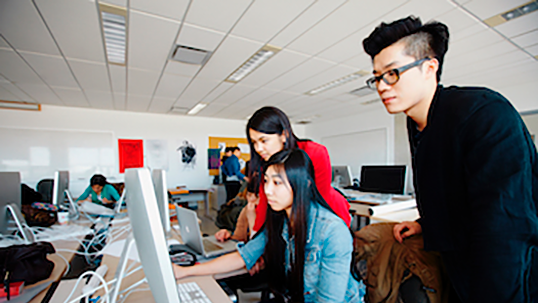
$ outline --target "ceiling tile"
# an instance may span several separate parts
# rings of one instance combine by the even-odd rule
[[[214,116],[220,112],[220,111],[226,107],[227,107],[227,105],[221,104],[209,104],[209,105],[200,111],[197,115],[197,116],[201,116],[210,117]]]
[[[287,88],[285,90],[297,93],[305,93],[316,88],[349,75],[357,71],[357,70],[347,67],[341,65],[337,65],[320,73],[309,78],[297,84]],[[356,83],[356,80],[352,82]],[[319,93],[323,94],[324,92]]]
[[[332,46],[327,49],[316,56],[318,57],[340,63],[348,60],[355,57],[359,53],[363,53],[362,40],[369,35],[372,29],[368,28],[364,28]]]
[[[201,27],[200,26],[183,23],[179,36],[176,42],[178,44],[196,48],[205,50],[210,51],[214,51],[224,38],[226,33],[214,30]]]
[[[523,34],[512,39],[513,42],[522,47],[527,47],[538,43],[538,30],[534,30],[534,31]]]
[[[152,100],[150,105],[148,109],[148,112],[157,113],[168,113],[175,102],[177,98],[175,98],[154,97]]]
[[[534,56],[537,56],[538,54],[538,44],[536,44],[526,48],[526,50]]]
[[[128,56],[127,63],[129,67],[133,67],[155,71],[162,71],[171,52],[180,26],[179,22],[133,11],[130,12],[128,45],[127,56]]]
[[[68,103],[62,102],[58,97],[48,86],[41,84],[29,84],[23,83],[18,85],[19,87],[34,99],[37,103],[56,105],[64,105]]]
[[[220,81],[210,79],[206,79],[197,77],[189,85],[185,90],[181,96],[174,105],[176,106],[190,108],[201,101],[206,95],[218,85],[219,85]]]
[[[48,85],[70,87],[77,88],[78,86],[68,66],[63,58],[59,56],[44,55],[35,53],[23,52],[21,50],[20,54],[41,77]]]
[[[514,37],[527,32],[538,29],[538,11],[534,12],[515,19],[514,19],[495,27],[501,33],[508,37]]]
[[[151,100],[151,96],[135,95],[129,94],[128,97],[126,107],[127,111],[146,112],[147,110]]]
[[[111,79],[113,93],[120,93],[125,94],[126,86],[126,67],[124,66],[120,66],[111,64],[107,67],[109,67],[109,71]]]
[[[213,79],[221,81],[225,79],[243,63],[258,51],[263,45],[261,43],[229,35],[220,46],[217,52],[213,54],[210,60],[205,65],[200,72],[197,77]]]
[[[121,7],[127,7],[127,0],[99,0],[99,3],[106,3],[114,5]]]
[[[253,1],[249,0],[223,1],[221,0],[199,0],[195,1],[192,1],[185,20],[190,24],[194,24],[227,33],[241,16],[248,7]]]
[[[312,58],[292,70],[272,81],[268,83],[265,87],[274,89],[281,90],[303,81],[308,78],[332,67],[335,65],[334,63],[316,58]]]
[[[86,90],[85,93],[89,101],[90,105],[92,108],[103,109],[114,109],[114,101],[111,93],[109,92]]]
[[[463,6],[483,20],[487,19],[498,14],[503,13],[524,4],[530,0],[512,0],[508,1],[504,0],[471,0]]]
[[[43,53],[53,55],[59,55],[58,49],[38,12],[33,4],[31,0],[4,0],[0,2],[0,34],[13,45],[16,49],[21,50]]]
[[[2,83],[0,83],[0,100],[7,101],[26,101],[24,100],[23,100],[11,93],[10,91],[3,87]]]
[[[177,20],[182,20],[189,3],[189,0],[183,0],[165,1],[161,0],[157,1],[135,0],[130,0],[129,2],[131,10],[132,9],[140,10],[144,12],[170,18]]]
[[[160,80],[155,93],[155,97],[161,97],[177,99],[189,83],[191,80],[191,78],[183,76],[176,75],[170,74],[163,74]]]
[[[115,93],[117,92],[113,93],[114,103],[114,108],[117,110],[126,110],[126,99],[127,97],[125,93]]]
[[[211,102],[217,98],[223,93],[235,85],[233,83],[225,82],[221,82],[218,86],[213,89],[210,93],[203,98],[202,102],[210,104]]]
[[[330,1],[317,1],[285,28],[272,39],[269,44],[277,46],[284,47],[304,33],[313,26],[322,20],[328,15],[330,14],[347,0],[332,0]]]
[[[179,75],[191,77],[196,75],[201,67],[200,65],[190,64],[183,63],[170,60],[168,60],[168,61],[165,68],[164,73],[167,73]]]
[[[311,56],[284,49],[279,52],[273,57],[267,61],[249,75],[242,80],[241,81],[242,84],[254,85],[258,86],[263,85],[272,80],[289,71],[307,60]]]
[[[453,59],[459,56],[464,56],[470,52],[478,49],[482,49],[500,42],[505,40],[496,33],[490,30],[485,29],[485,30],[473,35],[450,44],[448,52]]]
[[[82,1],[60,0],[53,1],[43,0],[34,0],[44,19],[52,33],[64,56],[74,58],[99,62],[105,62],[103,40],[101,34],[101,28],[99,22],[97,4],[92,1]]]
[[[12,82],[2,80],[0,83],[1,86],[22,101],[37,102],[37,101],[23,91],[18,87],[11,83]]]
[[[255,90],[257,89],[256,87],[244,85],[239,83],[237,83],[225,92],[212,102],[212,103],[219,104],[233,104],[237,102],[239,100],[247,96]]]
[[[330,15],[289,45],[290,49],[305,53],[314,55],[328,48],[334,44],[340,41],[359,29],[368,24],[392,9],[405,2],[402,0],[381,0],[376,2],[376,5],[366,5],[360,1],[353,1],[347,2]]]
[[[132,68],[129,68],[127,77],[128,83],[128,96],[130,101],[131,94],[132,95],[149,96],[153,96],[160,74],[156,72],[150,71],[140,70]]]
[[[305,11],[315,0],[297,0],[293,1],[283,0],[272,0],[270,1],[256,1],[252,4],[233,29],[232,32],[235,35],[266,43],[291,22],[299,15]],[[278,14],[278,18],[273,17]]]
[[[82,89],[87,90],[110,91],[110,84],[108,75],[106,67],[104,63],[97,63],[72,59],[68,59],[69,64],[76,78]]]
[[[85,96],[80,89],[57,87],[51,87],[54,91],[61,99],[66,106],[83,107],[89,107],[89,104]]]
[[[0,49],[0,73],[3,77],[12,82],[16,84],[22,83],[37,84],[43,84],[43,82],[18,54],[17,55],[14,51],[6,49]]]

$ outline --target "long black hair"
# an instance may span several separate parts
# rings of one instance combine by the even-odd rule
[[[275,107],[267,106],[259,109],[252,115],[247,124],[246,129],[246,133],[250,147],[251,152],[250,167],[249,171],[247,173],[250,179],[257,175],[261,176],[261,169],[265,162],[256,151],[250,137],[250,129],[266,134],[286,135],[286,139],[283,150],[287,150],[297,148],[297,143],[299,140],[293,132],[290,122],[286,114],[281,110]]]
[[[268,205],[265,226],[267,230],[267,243],[264,254],[268,276],[269,286],[276,295],[290,297],[292,302],[304,302],[304,282],[305,249],[308,232],[308,220],[311,203],[317,203],[331,211],[332,211],[317,189],[314,180],[314,170],[311,160],[305,152],[299,149],[284,150],[273,155],[264,167],[264,171],[271,165],[278,171],[285,172],[293,194],[293,203],[289,219],[285,211],[275,211]],[[289,225],[289,236],[293,235],[295,244],[294,254],[290,256],[291,272],[286,272],[285,261],[286,244],[282,236],[283,227],[286,221]]]

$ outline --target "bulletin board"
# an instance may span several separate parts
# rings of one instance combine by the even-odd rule
[[[239,138],[217,137],[209,137],[209,142],[208,149],[216,149],[220,147],[224,144],[227,147],[235,146],[244,147],[248,146],[248,140],[245,138]],[[250,152],[245,152],[243,148],[240,158],[246,161],[250,161]],[[212,176],[215,176],[219,174],[219,169],[210,169],[208,173]],[[220,158],[224,155],[221,151]]]

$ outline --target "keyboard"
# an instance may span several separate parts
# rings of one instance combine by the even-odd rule
[[[177,284],[178,293],[180,298],[180,303],[212,303],[196,282],[186,282]]]
[[[218,245],[207,239],[203,239],[203,243],[205,252],[211,252],[223,249],[223,247]]]

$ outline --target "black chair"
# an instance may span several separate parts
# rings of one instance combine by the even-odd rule
[[[52,203],[52,200],[54,181],[53,179],[43,179],[38,182],[38,183],[36,187],[36,191],[42,195],[42,202],[51,203]]]

